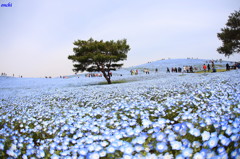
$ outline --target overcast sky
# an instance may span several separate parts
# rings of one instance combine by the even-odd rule
[[[67,59],[68,55],[73,54],[72,50],[74,46],[73,42],[78,39],[87,40],[91,37],[97,40],[111,40],[126,39],[131,48],[128,54],[128,58],[124,63],[124,67],[132,66],[162,59],[163,58],[185,58],[190,57],[204,59],[225,59],[229,60],[240,61],[240,55],[234,55],[228,59],[217,53],[216,49],[222,44],[217,35],[225,25],[230,14],[240,8],[240,0],[139,0],[71,0],[0,0],[0,5],[11,2],[13,7],[6,8],[0,7],[0,73],[4,72],[10,75],[15,74],[15,76],[22,75],[25,77],[36,77],[68,75],[73,74],[73,70],[72,61]]]

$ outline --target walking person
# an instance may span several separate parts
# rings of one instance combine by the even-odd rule
[[[210,70],[210,64],[207,65],[208,73]]]
[[[204,72],[206,72],[207,67],[204,63],[203,68]]]

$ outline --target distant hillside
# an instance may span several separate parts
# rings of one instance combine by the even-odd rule
[[[120,70],[114,71],[115,76],[116,75],[129,74],[129,71],[133,69],[134,70],[139,69],[137,70],[142,70],[145,68],[151,70],[149,71],[153,71],[157,68],[159,72],[166,72],[167,67],[171,68],[173,67],[177,67],[190,66],[196,67],[200,69],[200,67],[201,69],[203,64],[207,64],[210,63],[211,65],[211,60],[207,59],[168,59],[164,60],[160,60],[148,63],[130,67],[126,68],[118,69]],[[230,64],[234,62],[226,61],[219,62],[221,61],[216,61],[214,62],[217,69],[221,68],[225,68],[226,63],[228,63]],[[70,77],[70,78],[78,76],[84,76],[85,73],[82,74],[67,76]]]
[[[192,66],[197,67],[202,67],[203,64],[207,64],[209,63],[211,64],[210,60],[204,59],[165,59],[167,60],[163,60],[155,61],[153,62],[140,65],[127,68],[128,70],[131,69],[142,69],[147,68],[151,70],[153,70],[157,68],[160,71],[166,71],[167,67],[171,68],[174,67]],[[223,62],[218,61],[214,61],[215,65],[217,68],[225,68],[226,63],[230,63],[232,62],[226,61],[221,61]]]

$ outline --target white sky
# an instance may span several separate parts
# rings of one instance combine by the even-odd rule
[[[116,40],[126,38],[131,48],[128,54],[128,60],[124,62],[124,67],[127,67],[165,58],[184,58],[191,57],[205,59],[221,59],[240,61],[240,57],[239,53],[226,59],[223,55],[218,54],[216,50],[223,43],[217,38],[217,34],[224,27],[230,14],[236,10],[239,10],[240,4],[239,0],[153,0],[123,0],[119,1],[111,0],[69,0],[71,1],[57,0],[0,0],[0,5],[11,2],[13,7],[7,8],[0,7],[0,73],[4,72],[10,75],[15,74],[15,76],[22,75],[25,77],[36,77],[68,75],[72,74],[73,64],[67,57],[72,54],[73,42],[78,39],[87,40],[91,37],[97,40]]]

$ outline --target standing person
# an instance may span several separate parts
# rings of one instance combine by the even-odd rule
[[[181,67],[178,67],[178,72],[181,73]]]
[[[170,70],[167,66],[167,73],[170,73]]]
[[[186,66],[186,70],[188,74],[189,72],[189,66]]]
[[[186,73],[186,66],[183,66],[183,73]]]
[[[228,63],[226,65],[226,69],[227,71],[231,69],[228,68],[230,67]]]
[[[207,67],[209,73],[210,70],[210,65],[208,63]]]
[[[193,68],[194,67],[190,66],[190,73],[193,73]]]
[[[215,66],[214,65],[214,59],[212,62],[212,70]]]
[[[136,70],[136,75],[138,75],[138,70]]]
[[[203,68],[204,72],[206,72],[207,67],[204,63]]]
[[[158,71],[157,67],[155,70],[156,74]]]

